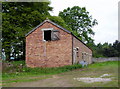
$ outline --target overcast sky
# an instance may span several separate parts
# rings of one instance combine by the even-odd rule
[[[86,7],[87,11],[91,13],[89,14],[93,16],[92,17],[98,21],[98,25],[96,25],[93,29],[95,33],[94,39],[96,44],[99,43],[103,43],[105,42],[112,43],[116,40],[118,39],[118,1],[120,0],[51,0],[51,5],[49,6],[52,6],[54,8],[52,12],[51,11],[51,15],[59,16],[58,15],[60,10],[61,11],[62,11],[68,7],[78,6],[82,7]]]

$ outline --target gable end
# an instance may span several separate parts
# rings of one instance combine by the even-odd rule
[[[46,22],[48,22],[52,24],[61,29],[70,34],[71,34],[71,32],[62,27],[55,23],[49,20],[46,20],[44,21],[34,28],[24,36],[27,36],[37,29],[39,27],[45,23]]]
[[[73,36],[83,44],[87,47],[92,51],[92,49],[90,48],[83,42],[76,36],[71,32],[68,30],[53,22],[49,20],[46,20],[44,21],[34,28],[25,35],[26,37],[34,31],[39,27],[41,26],[46,22],[48,22],[52,24],[66,32],[72,35]]]

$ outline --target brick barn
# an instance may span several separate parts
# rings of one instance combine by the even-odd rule
[[[28,67],[57,67],[61,66],[70,65],[77,63],[83,60],[87,62],[89,65],[91,62],[92,52],[90,48],[88,48],[85,44],[69,31],[53,22],[49,20],[46,20],[40,24],[35,28],[28,33],[26,35],[26,63]]]

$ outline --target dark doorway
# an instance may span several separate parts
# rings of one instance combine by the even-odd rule
[[[44,31],[44,40],[49,41],[51,41],[51,30],[46,30],[48,31]]]

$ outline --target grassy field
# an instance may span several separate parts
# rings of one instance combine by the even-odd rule
[[[29,68],[25,66],[25,62],[23,61],[15,61],[11,62],[4,62],[3,67],[2,80],[3,86],[5,86],[10,83],[24,82],[33,81],[44,79],[52,77],[50,76],[52,75],[64,72],[71,71],[71,70],[81,68],[82,66],[77,64],[75,65],[70,65],[62,67],[54,68]]]
[[[21,87],[21,84],[24,87],[28,86],[31,87],[62,87],[60,86],[65,87],[118,87],[118,78],[120,79],[120,77],[118,77],[118,65],[118,61],[110,61],[112,62],[108,62],[98,63],[92,64],[87,67],[81,68],[81,65],[76,65],[68,66],[57,68],[28,68],[24,66],[24,62],[18,62],[20,63],[13,62],[12,64],[18,68],[21,63],[23,64],[23,67],[18,69],[14,69],[13,66],[4,69],[3,72],[2,79],[3,77],[3,86],[16,86]],[[110,76],[106,76],[105,78],[112,78],[112,81],[106,82],[101,82],[87,83],[80,81],[74,80],[74,78],[88,77],[95,78],[99,77],[104,74],[110,74]],[[11,73],[10,69],[14,70]]]

